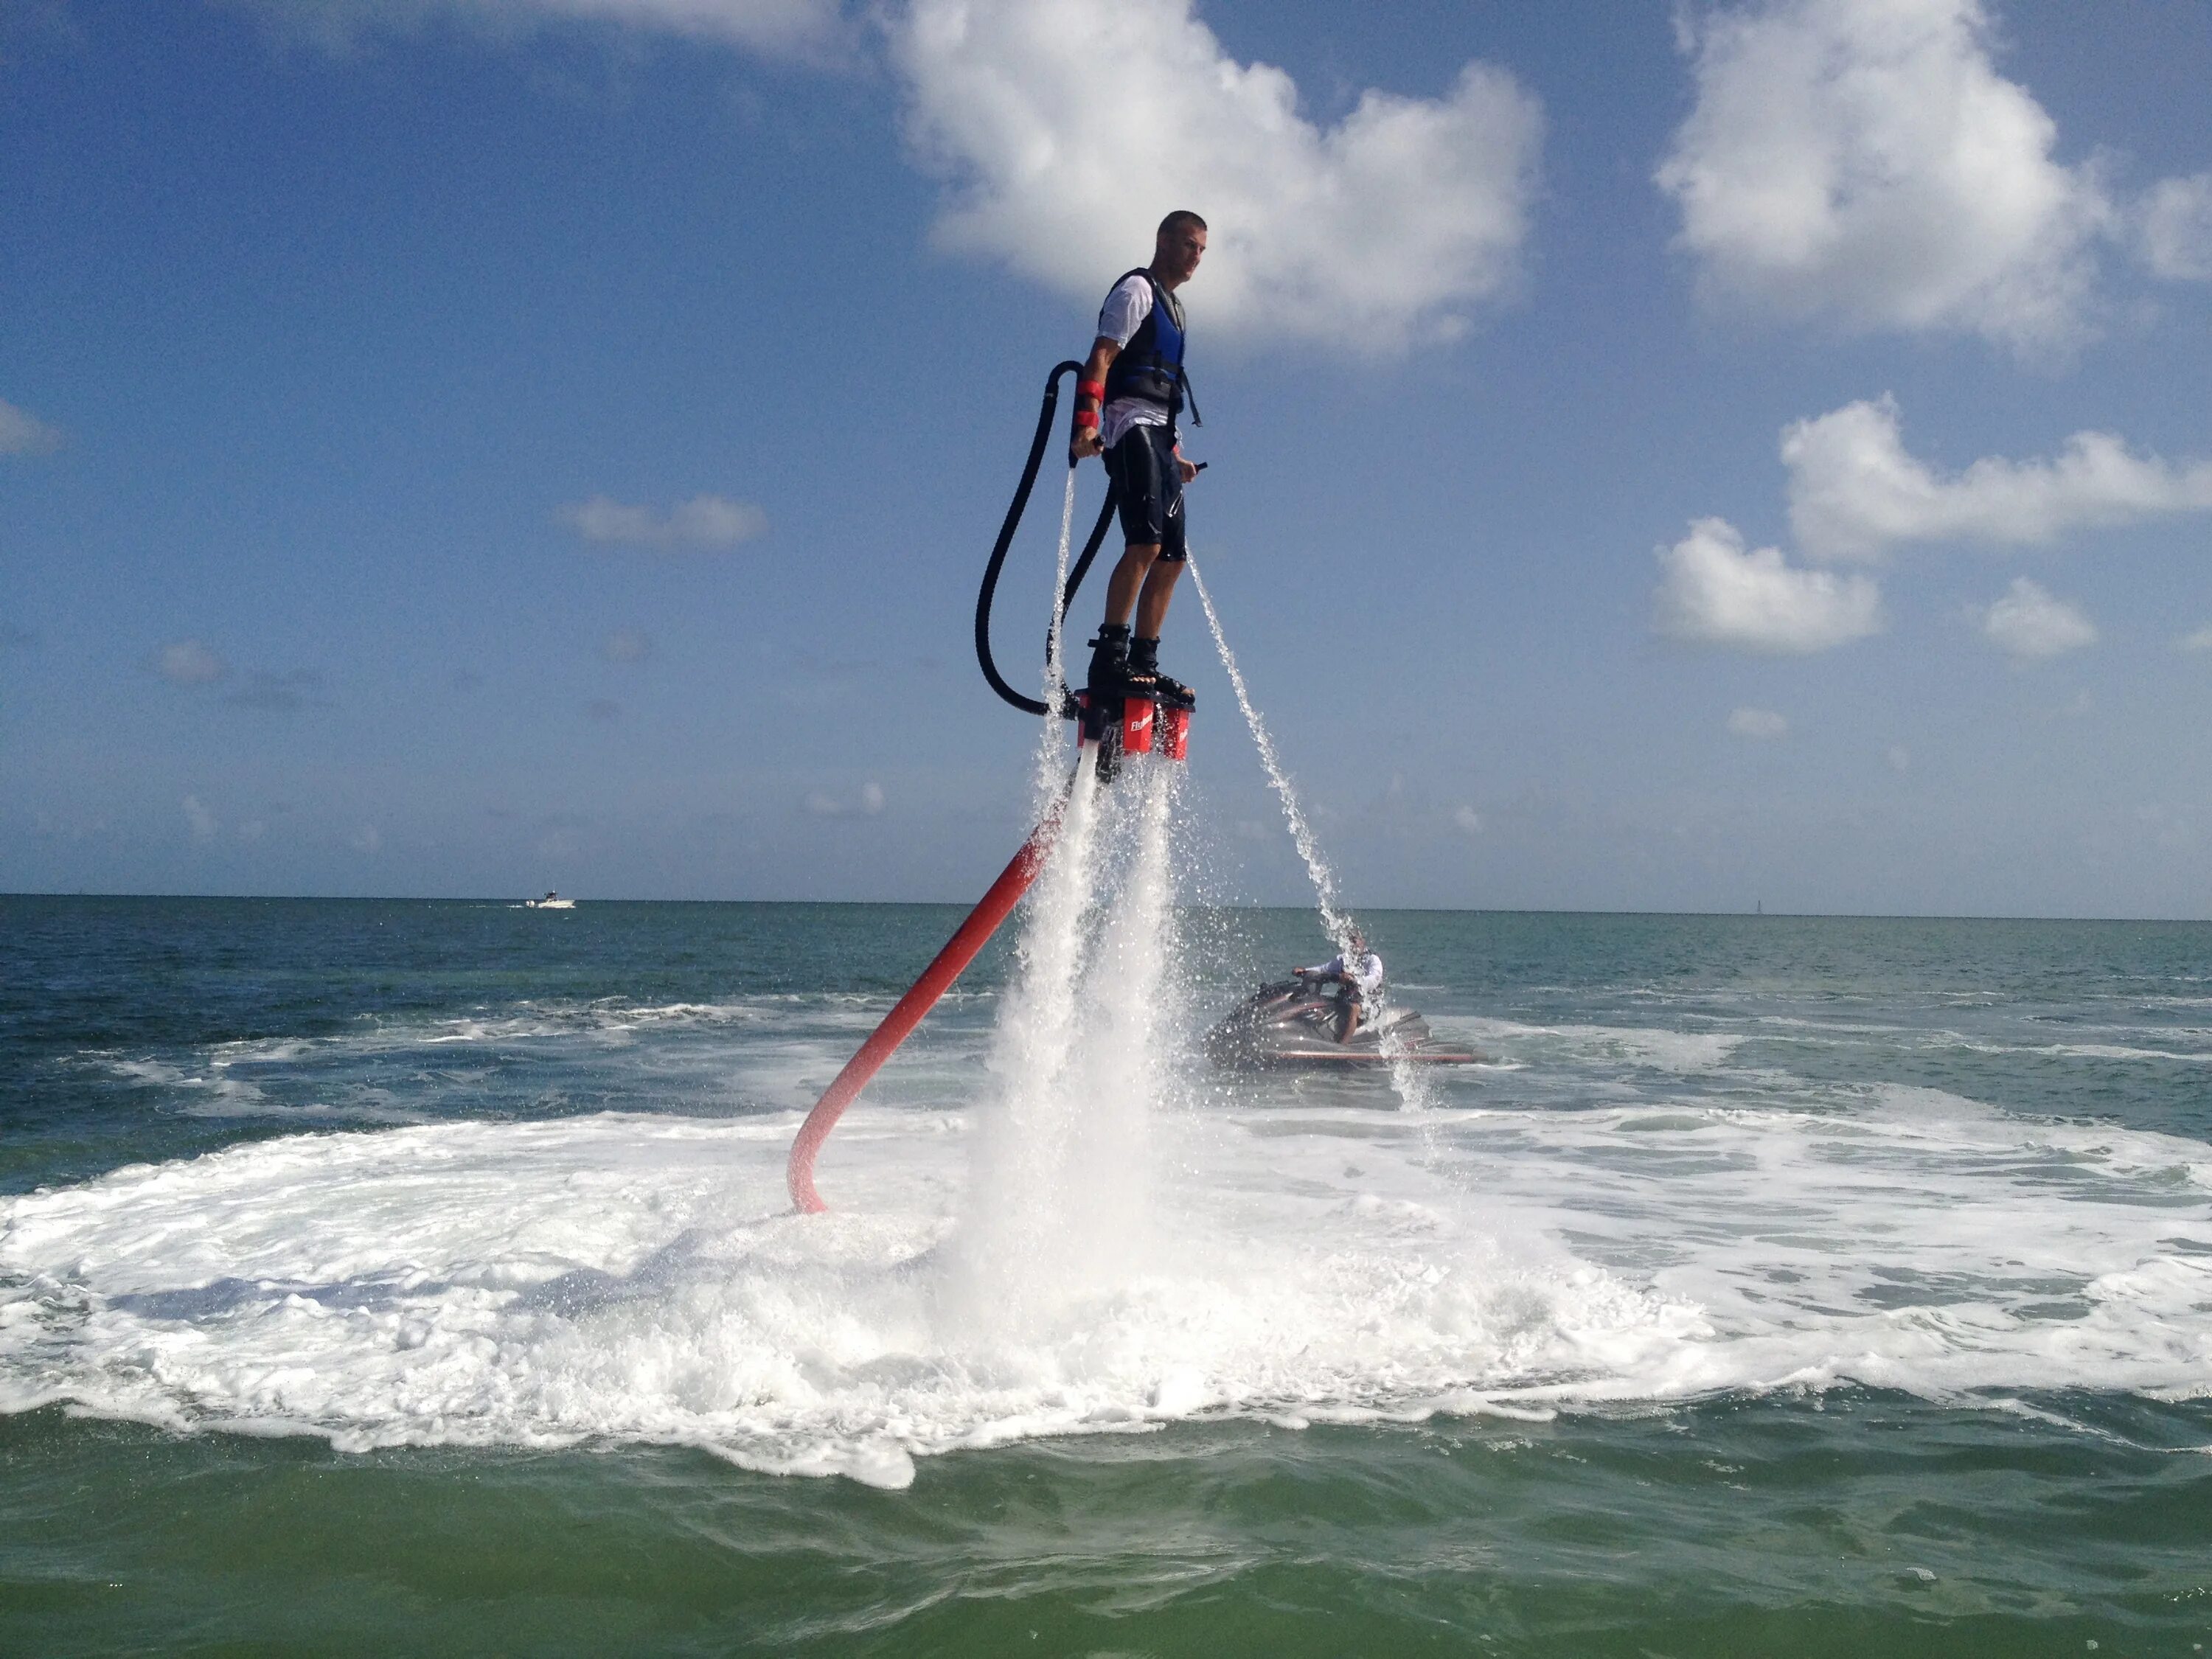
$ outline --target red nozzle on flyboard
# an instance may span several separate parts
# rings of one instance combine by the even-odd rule
[[[1170,704],[1164,708],[1160,715],[1159,749],[1170,761],[1181,762],[1186,760],[1191,712],[1188,708]]]
[[[1157,705],[1152,700],[1130,696],[1124,699],[1121,728],[1121,747],[1124,753],[1129,755],[1149,753],[1152,748]]]

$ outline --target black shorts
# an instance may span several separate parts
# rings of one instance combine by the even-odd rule
[[[1119,492],[1119,514],[1126,541],[1132,544],[1158,544],[1162,561],[1180,562],[1187,557],[1183,487],[1170,427],[1142,424],[1130,428],[1103,456],[1108,473]]]

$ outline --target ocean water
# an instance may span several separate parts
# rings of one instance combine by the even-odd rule
[[[790,1213],[782,1160],[803,1111],[960,918],[950,908],[586,903],[561,914],[488,903],[0,898],[0,1653],[2189,1655],[2212,1638],[2212,927],[2188,925],[1366,912],[1399,1000],[1493,1062],[1434,1074],[1413,1106],[1383,1077],[1220,1079],[1192,1056],[1193,1038],[1255,981],[1327,950],[1311,912],[1176,908],[1143,878],[1161,805],[1097,833],[1137,848],[1115,903],[1082,921],[1097,968],[1071,1007],[1044,994],[1039,931],[995,944],[838,1128],[817,1172],[832,1214]],[[1059,1104],[1026,1117],[1006,1104],[1048,1048]]]

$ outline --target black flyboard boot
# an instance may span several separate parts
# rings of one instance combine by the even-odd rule
[[[1091,641],[1092,653],[1086,686],[1095,704],[1103,699],[1120,699],[1137,690],[1131,684],[1131,630],[1127,624],[1103,623],[1097,638]]]
[[[1128,665],[1131,679],[1148,684],[1152,694],[1162,702],[1190,709],[1194,708],[1194,696],[1187,686],[1160,672],[1158,664],[1158,638],[1133,638],[1128,653]]]

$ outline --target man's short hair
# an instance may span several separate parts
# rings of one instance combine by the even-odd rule
[[[1178,210],[1171,212],[1161,221],[1156,234],[1156,240],[1163,240],[1179,229],[1188,228],[1203,231],[1208,228],[1206,221],[1195,212],[1188,210]]]

